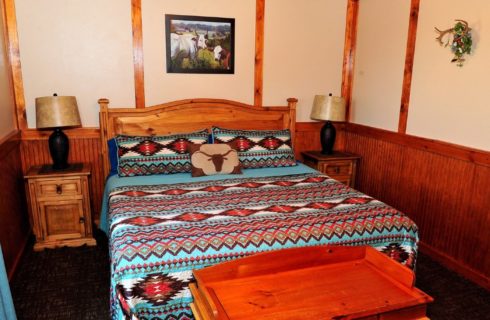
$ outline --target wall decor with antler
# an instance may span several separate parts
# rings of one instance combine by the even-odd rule
[[[466,21],[458,19],[456,19],[456,24],[451,28],[445,30],[441,30],[436,27],[435,26],[435,30],[440,34],[436,39],[442,46],[447,47],[451,40],[451,34],[452,36],[452,41],[450,47],[454,55],[453,59],[450,61],[457,64],[457,66],[462,67],[465,60],[464,57],[465,54],[470,54],[472,47],[472,42],[471,29]],[[444,44],[443,38],[446,37],[446,40]]]

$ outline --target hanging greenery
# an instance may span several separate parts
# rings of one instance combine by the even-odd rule
[[[465,60],[464,55],[471,53],[472,46],[472,42],[471,29],[466,21],[457,19],[454,27],[444,30],[434,29],[440,34],[436,39],[439,43],[445,47],[449,46],[450,35],[452,35],[451,49],[454,55],[453,59],[450,61],[457,64],[457,66],[462,67]],[[442,39],[445,35],[449,35],[448,36],[445,44]]]

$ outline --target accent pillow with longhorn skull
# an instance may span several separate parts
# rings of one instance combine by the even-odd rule
[[[191,164],[192,166],[191,173],[193,177],[221,174],[241,174],[241,171],[238,154],[237,150],[228,144],[210,144],[200,145],[190,144],[188,148],[191,156]]]

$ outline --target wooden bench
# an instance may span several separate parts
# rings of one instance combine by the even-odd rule
[[[414,287],[414,274],[411,270],[370,247],[321,246],[280,250],[262,253],[194,271],[196,282],[190,286],[194,301],[191,306],[196,319],[208,320],[213,319],[252,319],[256,320],[261,319],[390,319],[397,320],[412,319],[426,319],[426,305],[434,300],[431,297]]]

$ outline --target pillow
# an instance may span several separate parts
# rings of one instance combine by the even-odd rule
[[[163,136],[130,136],[120,135],[115,138],[118,149],[118,173],[121,177],[150,175],[157,174],[169,174],[187,172],[191,172],[191,167],[190,156],[187,150],[189,143],[198,144],[203,144],[208,142],[208,134],[207,130],[203,130],[190,133],[186,133]]]
[[[110,169],[109,176],[113,175],[118,174],[118,157],[117,152],[118,154],[117,144],[115,138],[114,138],[107,140],[108,150],[108,156],[110,165]]]
[[[296,164],[294,153],[291,144],[291,135],[289,130],[269,130],[265,131],[261,130],[232,130],[215,127],[213,127],[212,131],[214,143],[234,143],[237,149],[241,166],[248,169],[270,167],[282,167],[295,166]]]
[[[195,145],[189,145],[189,149],[191,160],[192,169],[191,173],[193,177],[221,174],[241,174],[241,172],[238,154],[236,149],[227,144],[209,144]]]

